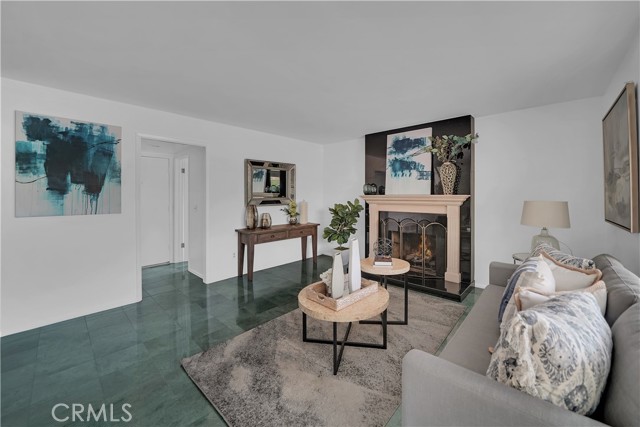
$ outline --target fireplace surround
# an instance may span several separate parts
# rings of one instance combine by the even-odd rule
[[[373,245],[380,237],[390,239],[392,244],[393,256],[408,261],[411,265],[409,276],[409,283],[423,290],[460,300],[465,296],[470,283],[465,283],[461,271],[461,247],[462,243],[461,228],[461,206],[470,199],[470,195],[366,195],[362,197],[368,205],[368,254],[373,253]]]

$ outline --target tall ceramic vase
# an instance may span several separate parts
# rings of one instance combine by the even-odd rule
[[[454,193],[454,189],[455,185],[457,170],[456,166],[451,162],[444,162],[439,169],[440,178],[443,190],[443,195],[450,195]]]
[[[340,253],[336,253],[334,256],[332,271],[332,298],[336,299],[342,297],[344,292],[344,288],[345,282],[343,265]]]
[[[361,288],[361,270],[359,250],[359,244],[357,239],[352,239],[349,256],[349,289],[351,293]]]
[[[257,207],[254,205],[248,205],[246,209],[245,217],[246,225],[247,229],[254,229],[257,227],[258,219],[258,214]]]

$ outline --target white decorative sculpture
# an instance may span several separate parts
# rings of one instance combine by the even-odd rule
[[[353,292],[361,288],[361,262],[359,252],[359,246],[358,239],[352,239],[351,242],[349,257],[349,290]]]
[[[334,256],[332,271],[332,278],[331,282],[332,288],[332,298],[337,299],[343,296],[345,280],[341,255],[338,251]]]

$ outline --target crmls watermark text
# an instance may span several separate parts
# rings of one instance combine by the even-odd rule
[[[119,409],[112,404],[103,404],[95,407],[90,403],[86,405],[79,403],[68,404],[64,403],[58,403],[52,407],[51,414],[53,419],[58,422],[65,422],[69,421],[76,422],[105,421],[116,422],[130,422],[133,417],[130,411],[132,405],[127,403],[121,405]]]

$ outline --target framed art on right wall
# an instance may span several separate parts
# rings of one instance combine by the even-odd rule
[[[632,233],[640,232],[638,197],[639,188],[638,175],[638,148],[635,86],[633,82],[628,82],[603,119],[604,176],[605,220]]]

